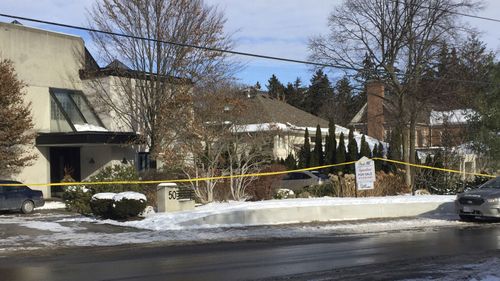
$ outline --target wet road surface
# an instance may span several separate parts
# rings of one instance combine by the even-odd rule
[[[34,254],[22,254],[0,258],[0,280],[182,280],[223,280],[278,279],[284,276],[301,276],[305,281],[318,272],[326,272],[321,276],[334,279],[343,279],[338,270],[348,268],[352,271],[360,273],[370,268],[377,268],[377,279],[384,279],[384,271],[389,272],[394,269],[387,265],[400,263],[411,264],[411,261],[439,259],[439,257],[480,256],[484,254],[498,253],[500,249],[500,224],[480,224],[469,227],[449,227],[423,231],[416,230],[343,237],[337,236],[296,239],[175,246],[156,245],[152,246],[137,245],[101,248],[85,248],[50,250]],[[384,263],[384,270],[376,265]]]

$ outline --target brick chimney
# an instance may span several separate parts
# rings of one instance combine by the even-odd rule
[[[384,93],[384,86],[382,82],[375,80],[371,80],[367,82],[367,134],[370,136],[380,140],[384,140],[384,111],[383,107]]]

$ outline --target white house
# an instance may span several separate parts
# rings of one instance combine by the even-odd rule
[[[85,89],[88,82],[81,77],[81,73],[88,65],[83,58],[90,57],[81,37],[10,23],[0,23],[0,58],[12,60],[18,77],[26,84],[26,102],[31,102],[34,125],[37,135],[33,152],[38,156],[33,165],[25,168],[12,178],[28,184],[37,183],[60,182],[66,174],[78,181],[87,178],[103,167],[115,163],[127,163],[136,164],[139,156],[135,145],[136,133],[112,116],[112,112],[96,112],[89,100]],[[33,187],[41,190],[46,198],[50,198],[57,189],[48,187]]]

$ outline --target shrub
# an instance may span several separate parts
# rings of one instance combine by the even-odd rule
[[[251,201],[268,200],[273,198],[276,193],[277,187],[279,183],[284,175],[277,175],[273,176],[263,176],[252,182],[250,186],[246,189]],[[261,172],[265,173],[266,172],[270,172],[285,171],[285,166],[278,164],[271,164],[271,165],[261,171]]]
[[[300,193],[297,195],[297,198],[310,198],[311,196],[311,195],[308,191],[304,191]]]
[[[278,189],[277,193],[274,195],[274,199],[282,199],[295,198],[295,194],[292,190],[288,189]]]
[[[333,182],[331,183],[326,183],[319,185],[315,185],[307,187],[304,190],[311,194],[314,197],[319,197],[332,196],[330,197],[336,196],[337,193]]]
[[[361,191],[356,191],[356,186],[355,175],[351,174],[347,174],[340,176],[333,176],[332,180],[334,184],[338,185],[338,196],[345,197],[354,197],[357,193],[358,197],[379,196],[386,196],[411,193],[411,189],[406,185],[405,180],[405,175],[402,173],[386,173],[381,171],[376,173],[376,180],[374,184],[374,189]]]
[[[112,218],[112,210],[114,201],[113,200],[113,196],[117,194],[115,193],[98,193],[93,196],[90,202],[90,206],[93,214],[97,217],[105,219],[110,218]]]
[[[92,212],[91,203],[91,199],[94,194],[109,192],[117,193],[125,191],[136,191],[146,193],[148,193],[143,191],[151,189],[151,187],[146,185],[142,186],[138,184],[99,184],[97,185],[88,185],[87,187],[81,186],[72,186],[65,188],[63,195],[63,200],[65,201],[66,207],[69,211],[77,212],[84,215],[90,215]],[[89,182],[114,181],[135,181],[139,180],[138,174],[133,166],[120,164],[106,167],[102,169],[95,175],[88,179]]]
[[[135,181],[139,180],[139,176],[134,166],[121,164],[119,165],[108,166],[100,170],[96,175],[92,176],[87,180],[90,182],[97,182],[120,181]],[[137,184],[105,184],[101,185],[90,185],[89,188],[92,192],[92,194],[107,192],[112,192],[117,193],[127,191],[142,191],[141,185]]]
[[[117,194],[113,197],[112,216],[117,219],[125,219],[137,217],[141,213],[145,210],[147,202],[146,198],[143,194],[135,192],[125,192]]]
[[[90,215],[92,212],[90,205],[92,194],[90,191],[83,186],[69,186],[64,188],[64,191],[62,197],[65,203],[66,207],[68,211],[76,212],[85,215]]]

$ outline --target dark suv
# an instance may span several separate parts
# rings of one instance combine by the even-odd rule
[[[20,211],[25,214],[33,212],[34,208],[43,206],[45,202],[44,201],[42,192],[40,191],[33,190],[28,187],[24,185],[20,186],[5,186],[5,184],[23,184],[16,181],[0,180],[0,210],[11,210]]]

